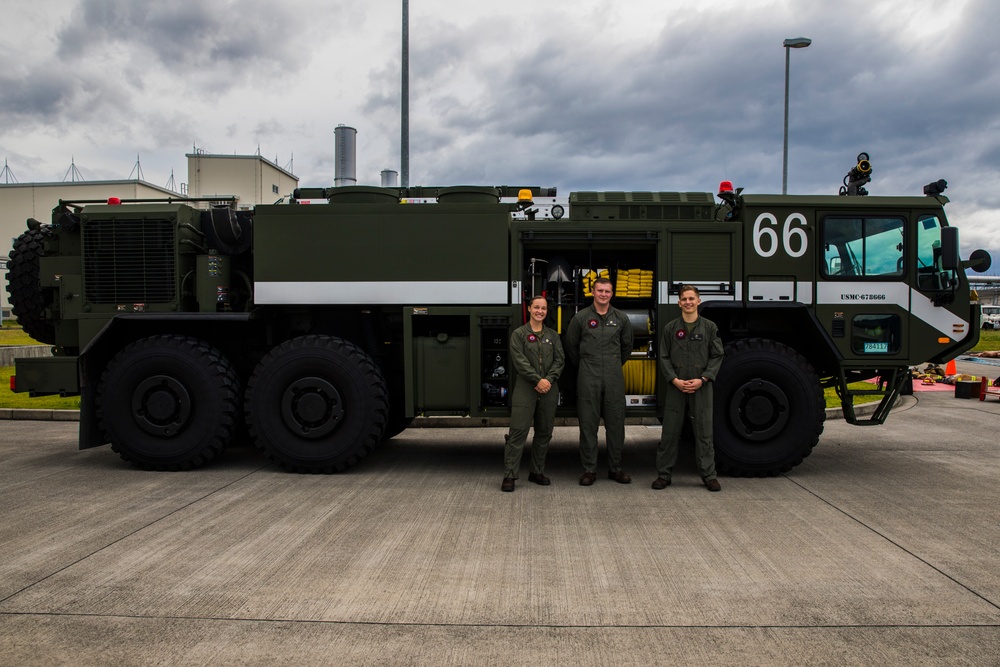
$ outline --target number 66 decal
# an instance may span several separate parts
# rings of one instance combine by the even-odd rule
[[[773,213],[764,212],[757,217],[753,229],[753,243],[756,253],[762,257],[771,257],[777,252],[779,245],[777,230],[778,222]],[[782,231],[781,245],[785,253],[794,258],[804,255],[808,247],[808,238],[803,227],[808,223],[802,213],[792,213],[785,219]],[[792,226],[796,222],[800,226]]]

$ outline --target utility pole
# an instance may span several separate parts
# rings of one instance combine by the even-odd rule
[[[409,87],[408,40],[408,0],[402,0],[402,47],[401,70],[401,184],[403,188],[409,187],[409,111],[408,107]]]

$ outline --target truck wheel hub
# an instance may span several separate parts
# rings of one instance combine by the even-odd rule
[[[282,417],[287,427],[293,432],[307,438],[320,438],[332,432],[344,418],[343,402],[336,388],[327,380],[316,377],[307,377],[294,382],[285,391],[282,397]]]
[[[766,440],[772,438],[784,429],[789,419],[789,402],[787,396],[777,384],[758,379],[753,379],[738,388],[730,407],[730,419],[737,432],[751,440]]]
[[[192,409],[192,403],[187,388],[175,378],[163,375],[149,377],[138,385],[133,393],[132,412],[136,422],[145,432],[159,436],[173,436],[180,432],[190,420]]]

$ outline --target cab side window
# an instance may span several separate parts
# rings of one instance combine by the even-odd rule
[[[951,286],[956,272],[943,268],[941,244],[941,234],[942,222],[935,215],[924,215],[919,218],[917,226],[917,288],[923,291],[947,291]]]
[[[823,275],[827,277],[854,279],[868,277],[902,277],[904,273],[904,219],[900,217],[880,217],[828,216],[822,220],[822,239],[824,251]]]

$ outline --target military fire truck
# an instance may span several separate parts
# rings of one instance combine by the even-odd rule
[[[715,389],[715,436],[719,470],[734,475],[761,476],[787,471],[808,456],[824,429],[824,387],[838,387],[848,422],[880,425],[888,415],[913,364],[948,360],[976,344],[981,326],[964,268],[987,269],[990,256],[982,251],[960,260],[957,230],[946,222],[942,180],[925,187],[923,196],[867,196],[854,178],[844,196],[751,195],[724,183],[718,192],[572,192],[566,206],[539,206],[555,189],[464,186],[402,189],[359,186],[298,190],[287,202],[238,211],[234,203],[189,200],[59,201],[49,225],[30,219],[11,256],[8,275],[13,310],[28,334],[54,347],[52,358],[17,359],[12,390],[33,395],[81,395],[80,448],[109,444],[122,457],[145,469],[176,470],[197,467],[216,458],[231,440],[250,440],[271,459],[292,472],[332,472],[347,469],[420,416],[508,417],[508,334],[526,320],[525,298],[539,292],[551,298],[552,326],[564,331],[571,315],[587,304],[592,279],[605,274],[616,284],[615,306],[627,312],[636,337],[633,357],[624,365],[628,416],[656,418],[662,388],[656,385],[656,330],[678,313],[678,288],[684,283],[700,287],[703,315],[717,322],[727,353]],[[866,379],[881,398],[875,413],[863,419],[854,412],[852,383]],[[561,416],[574,415],[573,368],[561,382]],[[868,174],[871,165],[859,164],[851,173]]]

